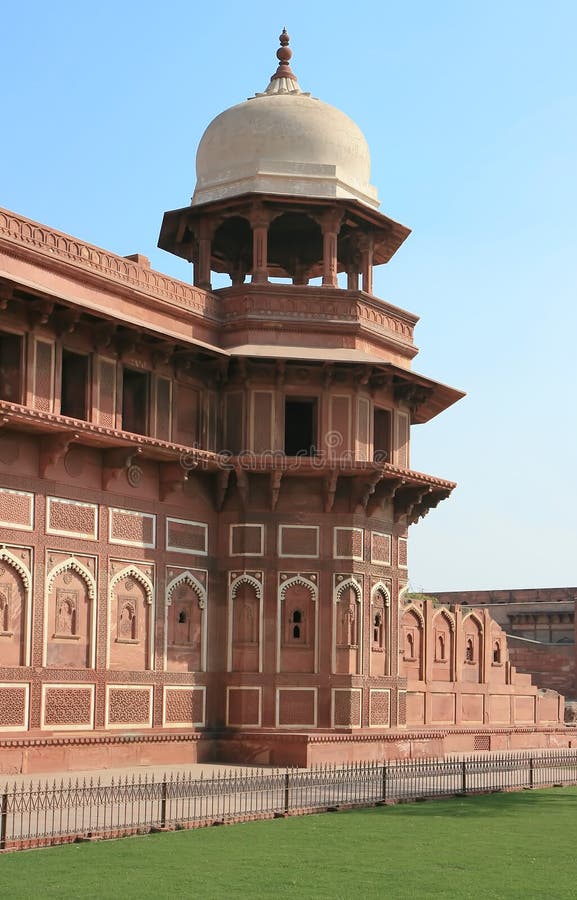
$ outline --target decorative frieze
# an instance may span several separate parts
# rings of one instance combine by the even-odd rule
[[[98,540],[98,506],[94,504],[76,501],[58,497],[48,496],[46,500],[46,533],[50,534],[89,540]]]
[[[109,509],[109,543],[149,549],[153,549],[156,545],[156,515],[132,510],[114,508]]]
[[[12,490],[5,488],[0,488],[0,526],[29,531],[33,529],[34,523],[34,493]]]

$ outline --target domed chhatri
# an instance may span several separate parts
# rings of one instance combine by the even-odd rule
[[[223,112],[207,127],[197,151],[197,182],[190,206],[165,213],[158,246],[194,263],[194,284],[207,289],[211,286],[211,272],[228,273],[234,286],[244,283],[247,274],[255,284],[268,284],[273,277],[288,278],[296,285],[304,286],[320,276],[324,287],[338,287],[337,273],[347,273],[347,287],[372,294],[372,267],[388,262],[409,234],[409,229],[380,213],[376,189],[370,183],[370,157],[367,142],[357,125],[344,113],[302,91],[290,65],[289,37],[285,29],[280,36],[279,63],[265,91]]]
[[[285,29],[280,37],[281,46],[277,52],[279,67],[272,77],[266,91],[224,111],[211,122],[201,139],[196,158],[197,183],[192,200],[193,205],[239,196],[250,192],[282,194],[287,196],[354,199],[374,209],[379,205],[376,189],[370,184],[370,158],[368,145],[360,129],[345,113],[303,92],[289,64],[292,53],[288,45],[289,37]]]

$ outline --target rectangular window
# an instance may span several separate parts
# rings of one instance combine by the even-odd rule
[[[22,336],[6,332],[0,332],[0,400],[16,403],[21,403],[22,383]]]
[[[149,375],[129,368],[123,368],[122,430],[136,434],[148,434],[149,383]]]
[[[286,456],[312,456],[316,455],[317,431],[317,399],[293,398],[287,397],[285,401],[285,436],[284,447]]]
[[[89,371],[89,359],[87,355],[63,350],[62,355],[61,384],[61,415],[68,416],[82,420],[87,420]]]
[[[373,431],[373,461],[378,462],[391,462],[391,447],[392,443],[391,436],[392,417],[390,411],[382,408],[374,408]]]

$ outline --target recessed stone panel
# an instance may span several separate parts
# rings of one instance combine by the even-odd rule
[[[316,689],[280,688],[277,692],[277,727],[316,727],[317,714],[316,709]]]
[[[128,725],[136,725],[148,727],[152,726],[152,686],[112,685],[107,685],[106,722],[108,728],[122,728]]]
[[[265,526],[257,524],[239,524],[230,526],[230,555],[261,556],[264,552],[264,534]]]
[[[259,687],[229,687],[227,690],[227,725],[239,727],[259,727],[261,723],[261,692]]]
[[[454,724],[455,720],[455,699],[456,695],[453,693],[431,693],[431,720],[433,723],[446,724]]]
[[[343,727],[348,728],[361,726],[361,709],[362,691],[359,689],[345,689],[333,689],[333,723],[334,727]]]
[[[406,723],[408,726],[415,725],[420,725],[424,724],[425,718],[425,694],[422,692],[414,692],[408,691],[405,696],[406,698]]]
[[[174,552],[201,555],[206,555],[208,551],[208,527],[205,523],[168,517],[166,523],[166,542],[167,550]]]
[[[123,509],[111,508],[109,512],[110,517],[109,532],[110,543],[145,548],[154,548],[156,540],[156,515]]]
[[[28,723],[29,683],[19,684],[4,683],[0,685],[0,730],[13,731],[22,731],[27,729]]]
[[[319,528],[316,526],[305,526],[279,525],[279,555],[283,557],[317,558],[319,554]]]
[[[203,726],[205,722],[205,691],[204,687],[186,686],[164,686],[164,727],[180,727]]]
[[[391,535],[373,531],[371,534],[371,562],[382,565],[391,566]]]
[[[361,528],[334,527],[334,554],[335,558],[346,558],[363,561],[363,540],[364,534]]]
[[[382,690],[376,689],[370,691],[370,725],[373,727],[389,727],[390,723],[390,690]]]
[[[0,526],[13,528],[20,530],[31,530],[33,527],[34,511],[34,494],[26,492],[4,489],[0,489]]]
[[[47,684],[43,686],[42,715],[42,729],[75,730],[91,729],[93,725],[94,695],[94,685]]]
[[[96,540],[98,536],[98,508],[97,504],[91,504],[55,497],[47,497],[46,526],[46,533],[67,536],[83,539]]]

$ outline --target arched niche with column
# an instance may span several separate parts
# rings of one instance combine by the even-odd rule
[[[461,625],[462,637],[461,643],[462,657],[460,661],[461,675],[463,681],[478,683],[484,681],[484,635],[483,622],[472,612],[463,618]]]
[[[44,659],[44,665],[56,668],[77,668],[94,667],[95,661],[96,619],[97,615],[96,602],[97,592],[95,579],[91,571],[79,560],[73,556],[58,563],[48,574],[46,584]]]
[[[340,582],[337,577],[334,592],[333,643],[333,671],[338,674],[362,674],[362,587],[354,576],[344,577]]]
[[[183,571],[176,576],[167,584],[165,612],[166,666],[167,671],[206,671],[206,615],[207,593],[205,588],[197,578],[190,571]]]
[[[370,674],[376,676],[385,676],[391,674],[391,607],[389,590],[383,582],[379,581],[373,587],[371,591],[370,618],[369,626],[370,630],[369,640],[370,644]]]
[[[28,568],[11,549],[4,546],[0,548],[0,658],[4,667],[29,665],[31,649],[32,595],[32,576]]]
[[[251,672],[255,673],[262,671],[262,602],[263,598],[262,581],[262,573],[258,578],[255,574],[243,573],[231,579],[229,587],[228,671]]]
[[[425,624],[423,615],[420,609],[414,605],[410,605],[403,610],[400,627],[399,674],[411,680],[424,680],[424,656]]]
[[[313,673],[318,671],[318,648],[317,644],[318,624],[318,585],[308,577],[298,573],[281,580],[278,593],[278,645],[277,650],[278,672],[306,672]]]
[[[109,626],[108,663],[109,668],[119,670],[144,670],[153,668],[154,628],[154,588],[149,578],[135,565],[129,565],[114,575],[109,585]]]
[[[432,622],[431,645],[430,649],[432,660],[431,672],[433,681],[455,681],[455,618],[447,609],[440,609],[433,617]]]

